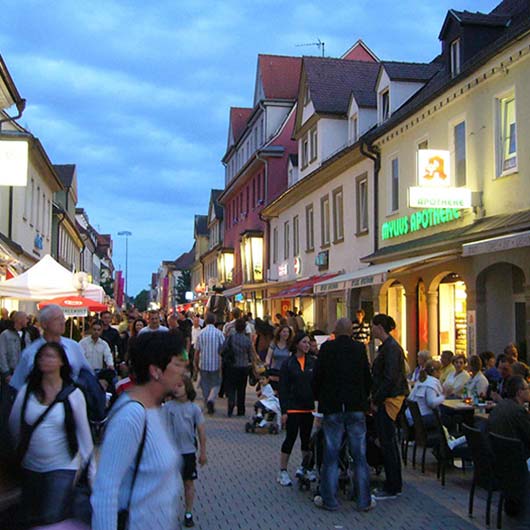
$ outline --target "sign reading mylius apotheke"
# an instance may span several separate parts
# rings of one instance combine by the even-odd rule
[[[441,208],[431,208],[415,212],[409,215],[405,216],[385,222],[382,226],[382,240],[394,238],[430,228],[441,224],[445,224],[459,219],[461,216],[459,209]]]
[[[409,198],[408,196],[409,207],[422,208],[471,208],[471,190],[463,187],[452,187],[450,152],[444,150],[422,149],[418,151],[418,186],[409,188]]]

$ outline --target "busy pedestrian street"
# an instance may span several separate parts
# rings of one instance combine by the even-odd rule
[[[197,496],[194,512],[196,527],[202,530],[225,530],[229,529],[262,530],[278,529],[287,530],[329,530],[333,529],[358,530],[466,530],[485,527],[486,494],[484,490],[477,490],[473,518],[467,516],[469,487],[471,483],[472,471],[451,470],[448,474],[446,487],[442,487],[436,476],[435,458],[429,457],[426,474],[422,475],[420,469],[412,470],[410,464],[404,471],[404,487],[402,495],[398,499],[379,502],[374,510],[361,514],[355,511],[355,504],[342,493],[340,511],[328,512],[316,508],[312,502],[316,486],[312,484],[312,492],[300,491],[296,482],[290,487],[281,487],[276,481],[282,435],[245,433],[245,424],[248,418],[227,418],[224,410],[225,400],[218,400],[219,412],[206,418],[206,430],[208,441],[208,464],[199,470],[199,477],[196,482]],[[297,445],[292,457],[292,477],[300,462],[301,456]],[[250,415],[254,401],[252,388],[248,388],[247,411]],[[381,479],[372,471],[372,479],[375,486]],[[506,517],[502,528],[514,528]],[[494,516],[496,505],[495,501],[492,511]]]

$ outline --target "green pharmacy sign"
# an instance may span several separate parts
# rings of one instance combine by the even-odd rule
[[[413,213],[407,216],[402,217],[385,222],[382,227],[382,240],[387,240],[430,228],[441,224],[445,224],[459,219],[461,216],[460,210],[455,208],[431,208],[421,210]]]

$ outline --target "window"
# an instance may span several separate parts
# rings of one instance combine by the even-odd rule
[[[499,118],[498,129],[498,139],[499,145],[497,146],[498,162],[497,174],[501,175],[517,168],[517,148],[516,125],[515,97],[513,93],[505,97],[498,99],[498,114]]]
[[[318,142],[317,127],[314,127],[310,132],[310,150],[311,156],[310,161],[312,161],[316,159],[317,158]]]
[[[427,139],[418,143],[418,150],[423,150],[428,149],[428,141]]]
[[[304,106],[308,104],[310,99],[310,97],[308,84],[307,81],[304,85]]]
[[[342,188],[337,188],[339,189],[334,190],[332,195],[333,199],[333,228],[334,242],[341,242],[344,238],[344,227],[343,220],[344,216],[343,207],[343,193]]]
[[[285,260],[289,258],[290,237],[290,232],[289,234],[290,229],[288,220],[284,224],[284,258]]]
[[[295,257],[299,255],[299,218],[300,217],[296,216],[293,219],[293,256]]]
[[[309,154],[308,150],[309,148],[308,139],[307,135],[303,138],[302,143],[302,157],[301,155],[302,161],[302,168],[306,167],[308,163]]]
[[[33,178],[31,180],[31,190],[30,211],[30,224],[32,227],[34,223],[35,203],[35,182]]]
[[[356,185],[357,220],[357,233],[360,234],[368,232],[368,180],[366,174],[365,174],[357,178]]]
[[[350,136],[352,143],[356,142],[358,139],[358,118],[357,113],[350,118]]]
[[[255,208],[256,206],[256,181],[255,177],[252,181],[252,207]]]
[[[306,251],[310,251],[314,250],[314,215],[313,204],[306,206]]]
[[[397,211],[399,208],[399,169],[398,158],[394,158],[391,162],[391,208],[391,212]]]
[[[457,39],[450,43],[450,67],[451,77],[456,77],[460,72],[460,41],[461,40]]]
[[[329,196],[325,195],[327,196],[321,198],[321,245],[325,246],[330,244],[330,211]]]
[[[454,162],[455,184],[458,187],[466,185],[466,131],[465,122],[463,121],[455,126],[453,130],[454,154]]]
[[[275,227],[273,230],[273,245],[272,243],[273,249],[273,263],[277,263],[278,259],[278,229]]]
[[[250,207],[250,202],[249,204],[250,198],[249,200],[250,189],[249,185],[247,185],[246,190],[246,207],[245,212],[248,214]]]
[[[390,116],[390,108],[389,91],[388,89],[383,92],[382,92],[380,97],[381,105],[381,121],[386,121]]]

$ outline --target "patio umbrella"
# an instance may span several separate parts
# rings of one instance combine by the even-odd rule
[[[67,296],[65,297],[60,297],[49,300],[43,301],[38,304],[39,309],[47,305],[54,304],[66,309],[72,310],[72,311],[85,309],[89,311],[98,312],[106,311],[108,309],[106,305],[91,299],[80,296]]]

